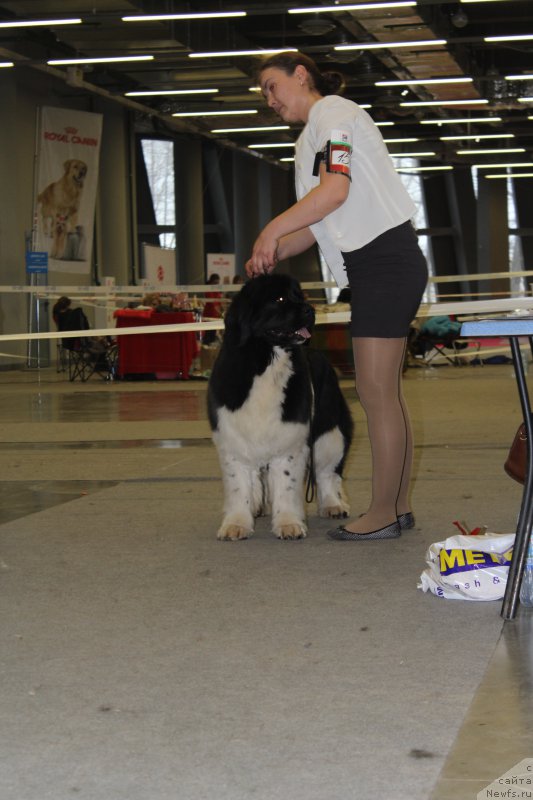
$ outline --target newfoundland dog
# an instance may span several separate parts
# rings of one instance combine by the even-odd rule
[[[316,485],[318,512],[321,517],[346,518],[349,510],[342,483],[342,471],[352,436],[353,422],[333,369],[323,354],[305,347],[314,324],[314,310],[305,300],[299,283],[288,275],[274,274],[257,277],[246,283],[230,304],[225,317],[225,332],[220,352],[214,364],[208,388],[209,419],[223,474],[224,496],[223,520],[217,534],[219,539],[232,540],[245,539],[253,533],[255,516],[271,513],[273,534],[282,539],[297,539],[307,536],[304,506],[306,477],[309,488]]]

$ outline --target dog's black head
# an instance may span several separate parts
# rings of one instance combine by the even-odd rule
[[[225,316],[225,339],[241,347],[252,339],[259,339],[286,349],[301,345],[310,337],[315,317],[314,309],[306,302],[298,281],[287,274],[277,274],[259,276],[248,281],[234,298]]]

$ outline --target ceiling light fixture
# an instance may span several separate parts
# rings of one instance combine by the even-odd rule
[[[457,99],[453,100],[423,101],[401,102],[399,105],[403,107],[443,106],[473,105],[485,105],[490,102],[486,99],[462,99],[460,100]]]
[[[419,47],[434,46],[439,46],[446,45],[447,41],[444,39],[431,39],[429,40],[408,41],[384,42],[377,42],[348,45],[339,45],[332,48],[336,51],[364,50],[375,49],[412,48],[410,49],[415,49]]]
[[[0,28],[34,27],[43,26],[51,26],[82,24],[82,18],[71,18],[69,19],[59,19],[37,20],[6,21],[0,22]]]
[[[457,150],[456,153],[458,155],[479,155],[494,154],[521,153],[526,152],[525,148],[501,148],[499,149],[485,149],[463,150]]]
[[[436,153],[432,151],[427,151],[423,152],[399,153],[390,153],[391,158],[414,158],[427,156],[435,157]]]
[[[14,62],[0,62],[0,68],[3,68],[14,67]]]
[[[488,42],[497,42],[518,41],[533,40],[533,34],[525,34],[523,35],[497,36],[483,37],[483,41]]]
[[[395,139],[383,139],[384,143],[388,144],[397,143],[412,143],[420,141],[420,139],[418,138],[397,138]]]
[[[400,167],[396,168],[396,172],[411,172],[434,171],[449,171],[454,168],[451,166],[425,166],[423,167]]]
[[[46,62],[49,65],[71,65],[82,64],[105,63],[144,61],[153,60],[155,56],[151,55],[145,55],[143,56],[128,56],[110,57],[90,58],[60,59],[50,60]]]
[[[518,100],[518,102],[525,103],[533,103],[533,96],[529,96],[525,97],[517,98]]]
[[[376,81],[374,85],[377,86],[399,86],[422,85],[449,84],[466,83],[470,83],[474,80],[470,77],[461,77],[455,78],[439,78],[403,80]]]
[[[208,111],[179,112],[171,114],[176,117],[214,116],[243,115],[258,114],[257,108],[253,110],[230,110]]]
[[[293,162],[295,161],[294,157],[282,157],[284,158],[280,158],[279,161],[284,162]]]
[[[502,117],[473,117],[471,118],[440,119],[430,120],[421,120],[420,124],[424,125],[433,124],[439,125],[444,124],[459,124],[482,123],[502,122]]]
[[[395,124],[394,122],[390,121],[384,121],[380,122],[374,122],[374,123],[377,127],[394,126]]]
[[[173,90],[136,91],[128,92],[124,95],[130,97],[153,96],[187,95],[204,94],[209,94],[218,93],[220,89],[210,88],[205,88],[203,89]]]
[[[317,6],[302,8],[296,8],[287,10],[289,14],[320,13],[330,13],[357,10],[364,10],[378,8],[394,8],[416,6],[416,0],[392,0],[389,2],[375,2],[355,4],[342,4],[331,6]]]
[[[512,163],[503,163],[489,164],[491,163],[483,164],[476,164],[472,165],[472,168],[477,169],[514,168],[533,167],[533,162],[516,162]]]
[[[286,130],[290,129],[288,125],[282,125],[278,126],[260,126],[252,127],[230,128],[213,129],[209,132],[214,133],[231,133],[272,131]]]
[[[517,173],[490,175],[483,176],[488,179],[494,179],[513,178],[511,179],[520,178],[533,178],[533,173]]]
[[[276,49],[263,49],[245,50],[223,51],[203,52],[189,53],[189,58],[203,58],[220,57],[253,56],[258,56],[274,54],[284,52],[297,52],[297,48],[278,48]]]
[[[524,74],[508,75],[504,76],[505,80],[513,81],[522,80],[529,80],[533,81],[533,73],[529,73]]]
[[[173,14],[164,14],[148,15],[130,16],[122,17],[122,21],[127,22],[167,21],[215,19],[218,18],[224,18],[243,17],[247,16],[247,11],[236,11],[232,12],[187,13]]]
[[[478,134],[465,135],[449,136],[442,136],[438,138],[442,141],[454,141],[471,140],[494,139],[511,138],[515,138],[515,134],[511,133],[504,134],[484,134],[486,135]]]
[[[253,149],[262,149],[285,148],[294,148],[296,143],[292,142],[290,143],[266,143],[252,144],[248,145],[248,148]]]

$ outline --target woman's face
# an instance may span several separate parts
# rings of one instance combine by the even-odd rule
[[[297,67],[291,76],[279,68],[269,67],[262,72],[260,78],[261,90],[269,106],[286,122],[297,122],[306,121],[307,102],[306,97],[309,93],[301,74],[303,68]]]

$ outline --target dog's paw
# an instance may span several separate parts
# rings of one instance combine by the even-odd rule
[[[319,509],[318,515],[321,517],[337,519],[346,518],[349,516],[349,508],[343,504],[336,505],[332,505]]]
[[[247,539],[253,533],[250,529],[244,526],[236,524],[222,525],[217,534],[218,540],[235,541]]]
[[[284,540],[292,540],[305,538],[307,534],[306,526],[303,523],[296,522],[292,523],[288,523],[279,526],[274,529],[274,532],[277,537]]]

